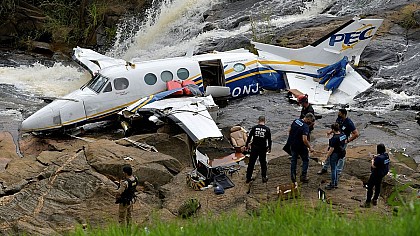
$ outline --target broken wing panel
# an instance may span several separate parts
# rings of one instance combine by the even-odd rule
[[[89,70],[92,75],[96,74],[98,71],[104,68],[116,65],[124,65],[128,63],[125,60],[112,58],[101,54],[94,51],[90,49],[87,49],[78,47],[73,49],[73,59],[79,64]]]
[[[346,72],[346,76],[337,89],[332,95],[330,99],[330,103],[337,104],[346,104],[352,101],[354,97],[370,88],[373,85],[368,82],[356,71],[349,65],[347,65]]]
[[[196,142],[208,138],[222,138],[223,136],[207,109],[208,106],[215,105],[211,96],[209,97],[189,97],[171,98],[158,101],[146,105],[141,109],[156,109],[163,113],[172,120],[184,130],[194,142]]]

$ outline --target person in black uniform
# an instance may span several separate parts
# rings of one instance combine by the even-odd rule
[[[343,158],[345,155],[345,151],[344,147],[346,138],[346,135],[340,132],[340,128],[338,123],[335,123],[331,125],[331,130],[333,134],[334,135],[330,138],[329,143],[328,151],[326,155],[326,159],[330,158],[331,172],[331,182],[325,188],[325,189],[330,190],[338,187],[338,183],[337,166],[339,159]]]
[[[246,176],[246,183],[252,182],[252,175],[257,158],[259,159],[261,166],[261,172],[263,184],[268,181],[267,172],[267,166],[266,153],[271,151],[272,142],[271,137],[271,132],[269,128],[265,124],[265,117],[261,115],[258,119],[258,124],[253,127],[250,132],[246,142],[246,147],[251,149],[250,159],[248,165]]]
[[[304,118],[306,114],[311,113],[314,115],[315,115],[314,110],[311,104],[309,103],[307,94],[303,95],[298,96],[298,103],[302,106],[301,113],[299,118],[302,119]],[[313,131],[314,127],[315,121],[310,124],[309,125],[309,130],[308,139],[310,142],[310,133]]]
[[[298,96],[298,102],[302,107],[301,113],[300,115],[300,119],[302,119],[304,118],[306,114],[310,113],[315,114],[312,106],[309,102],[308,99],[308,95],[304,94],[306,95],[302,95]]]
[[[346,139],[344,149],[348,148],[347,147],[347,144],[358,138],[360,134],[358,130],[355,126],[352,120],[348,117],[347,116],[347,110],[343,108],[339,109],[338,116],[336,120],[336,121],[340,126],[340,128],[341,132],[345,134],[347,138]],[[344,167],[346,161],[346,157],[342,157],[339,161],[337,165],[337,174],[340,175]],[[323,175],[321,174],[327,173],[328,166],[330,165],[329,160],[330,159],[327,159],[324,164],[322,168],[317,174]],[[332,133],[330,130],[328,133],[327,131],[327,136],[331,135]]]
[[[386,153],[386,149],[384,144],[377,144],[377,155],[372,158],[371,163],[372,161],[371,168],[371,174],[367,186],[367,198],[364,204],[361,205],[361,207],[368,208],[372,205],[377,205],[377,201],[379,197],[382,181],[383,177],[385,177],[389,171],[389,165],[390,161],[388,153]],[[373,190],[375,186],[375,193],[372,200]]]
[[[313,123],[315,119],[314,115],[311,113],[307,113],[303,119],[297,119],[292,122],[289,132],[288,142],[290,142],[291,158],[291,179],[293,183],[296,183],[296,173],[297,159],[301,156],[303,164],[302,165],[302,172],[300,178],[301,182],[308,182],[309,180],[307,176],[307,172],[309,165],[309,156],[308,149],[311,153],[314,151],[311,146],[307,138],[309,133],[309,124]]]
[[[132,218],[131,214],[133,210],[133,205],[135,200],[135,196],[136,188],[138,184],[138,178],[132,175],[132,168],[129,166],[124,166],[123,169],[124,180],[120,184],[116,197],[116,201],[119,205],[119,223],[122,224],[126,223],[128,226],[131,222]]]

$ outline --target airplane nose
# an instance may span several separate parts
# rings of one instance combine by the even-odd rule
[[[58,111],[54,111],[54,110],[47,106],[30,116],[22,122],[21,129],[22,132],[28,132],[35,131],[53,129],[62,127],[61,126],[61,121],[60,116]]]

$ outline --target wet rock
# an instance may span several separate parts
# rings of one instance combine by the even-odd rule
[[[250,21],[250,17],[249,15],[245,15],[245,16],[240,17],[235,20],[236,21],[231,22],[230,27],[231,28],[236,28],[245,22],[249,22]]]
[[[413,16],[417,24],[420,25],[420,10],[417,10],[413,12]]]
[[[213,30],[217,28],[217,25],[212,23],[206,23],[206,24],[203,28],[203,32],[205,32]]]
[[[45,55],[53,56],[54,52],[52,45],[48,43],[42,42],[32,41],[31,44],[31,48],[33,52]]]

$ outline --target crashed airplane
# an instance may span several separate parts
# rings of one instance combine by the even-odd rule
[[[171,89],[168,84],[178,82],[196,86],[200,92],[206,96],[221,97],[240,97],[259,93],[263,90],[293,89],[309,96],[309,102],[313,104],[327,104],[332,101],[347,101],[372,86],[352,67],[358,65],[361,54],[383,21],[382,19],[364,19],[354,18],[314,43],[299,49],[294,49],[253,42],[258,52],[258,56],[243,49],[197,55],[189,54],[183,57],[146,61],[133,59],[129,62],[104,56],[89,49],[75,48],[73,58],[92,73],[93,78],[79,89],[61,98],[55,100],[32,115],[22,122],[21,131],[26,132],[66,129],[114,115],[133,104],[133,106],[122,112],[121,116],[130,117],[135,113],[147,109],[153,112],[171,109],[175,123],[183,125],[193,139],[198,140],[210,137],[222,137],[211,117],[203,113],[203,107],[212,107],[204,104],[213,104],[210,97],[199,101],[192,98],[177,98],[174,103],[164,99],[153,105],[152,101],[163,92]],[[198,127],[209,127],[212,132],[191,133],[197,131]],[[182,101],[186,101],[183,106],[173,107]],[[181,113],[188,113],[195,116],[183,117]],[[207,117],[198,121],[197,117]],[[173,88],[178,92],[181,88]],[[192,123],[189,119],[197,121]]]

